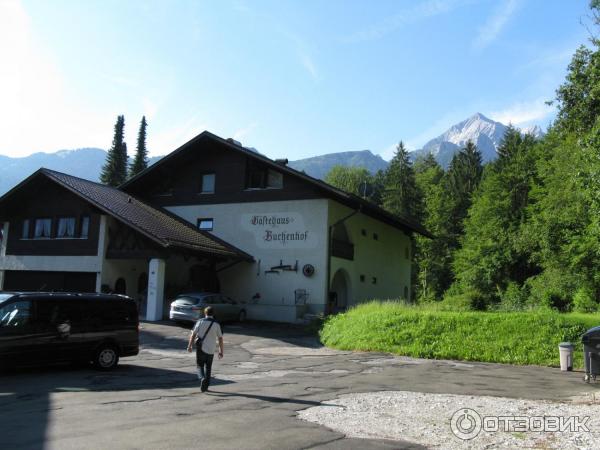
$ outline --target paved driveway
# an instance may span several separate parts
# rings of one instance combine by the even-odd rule
[[[62,449],[109,448],[230,448],[241,449],[264,448],[277,449],[322,448],[333,449],[372,448],[422,448],[417,445],[399,441],[349,439],[322,426],[297,419],[296,411],[319,405],[346,393],[396,390],[454,394],[485,395],[532,399],[568,399],[596,389],[581,382],[581,373],[562,373],[556,369],[442,361],[432,361],[395,357],[386,354],[342,352],[320,347],[316,340],[294,327],[259,324],[230,325],[225,328],[225,358],[213,365],[215,379],[208,393],[201,393],[195,374],[195,355],[184,352],[189,330],[179,326],[143,323],[140,356],[122,359],[119,369],[107,374],[88,369],[53,368],[21,371],[0,376],[0,448]],[[448,410],[448,421],[453,412]]]

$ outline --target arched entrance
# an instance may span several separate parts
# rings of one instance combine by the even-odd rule
[[[350,300],[350,282],[348,274],[345,269],[338,269],[334,275],[331,285],[329,303],[330,301],[329,309],[331,313],[336,313],[347,310]]]

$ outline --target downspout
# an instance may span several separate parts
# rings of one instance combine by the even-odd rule
[[[328,227],[328,232],[327,255],[327,279],[326,302],[326,310],[329,303],[330,285],[331,281],[330,277],[331,273],[331,260],[332,256],[331,252],[332,248],[332,239],[333,229],[337,226],[341,224],[349,219],[355,215],[361,212],[363,206],[359,206],[359,208],[336,222]]]

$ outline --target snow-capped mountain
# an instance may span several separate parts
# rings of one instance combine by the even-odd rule
[[[107,153],[98,147],[72,150],[62,150],[52,153],[38,153],[22,158],[13,158],[0,155],[0,196],[41,167],[57,170],[91,180],[97,181]],[[454,154],[464,147],[469,140],[473,141],[482,153],[482,158],[484,163],[496,158],[496,150],[501,142],[507,127],[502,123],[494,121],[479,113],[453,126],[440,136],[427,142],[423,148],[410,153],[412,160],[431,152],[443,167],[447,168]],[[388,162],[368,150],[361,150],[327,154],[288,162],[289,166],[297,170],[303,171],[316,178],[324,178],[334,165],[340,165],[366,168],[373,173],[387,168]],[[537,126],[521,130],[525,133],[529,133],[538,138],[543,135],[542,130]],[[148,163],[152,164],[162,157],[152,157]]]
[[[414,160],[421,156],[431,153],[442,167],[447,168],[451,161],[454,154],[463,149],[469,140],[473,142],[478,148],[482,154],[482,162],[486,163],[493,160],[497,157],[497,150],[503,139],[507,126],[499,122],[492,120],[480,113],[477,113],[467,119],[453,126],[441,135],[427,142],[422,149],[411,152],[411,157]],[[539,139],[544,134],[542,130],[539,126],[535,125],[521,130],[522,134],[530,134]]]
[[[503,124],[492,120],[480,113],[476,114],[465,120],[453,126],[441,135],[431,140],[424,145],[422,149],[413,152],[413,158],[429,153],[433,154],[436,159],[443,167],[447,167],[452,159],[453,155],[465,146],[469,140],[476,144],[482,155],[482,159],[484,163],[495,159],[496,155],[496,151],[502,140],[507,127]]]
[[[522,129],[521,130],[523,134],[528,134],[533,136],[536,138],[540,138],[545,134],[542,129],[538,125],[534,125],[534,126],[527,127]]]

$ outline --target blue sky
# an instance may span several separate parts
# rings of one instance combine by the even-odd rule
[[[455,0],[335,1],[331,0],[265,1],[222,0],[218,1],[0,0],[0,154],[13,156],[83,147],[109,148],[116,115],[125,114],[127,147],[132,154],[141,115],[148,118],[148,145],[151,155],[166,154],[206,129],[224,137],[232,137],[270,156],[296,159],[330,152],[369,149],[389,160],[399,139],[414,149],[477,111],[505,123],[548,126],[555,112],[543,102],[552,99],[575,49],[588,42],[590,22],[587,0]]]

